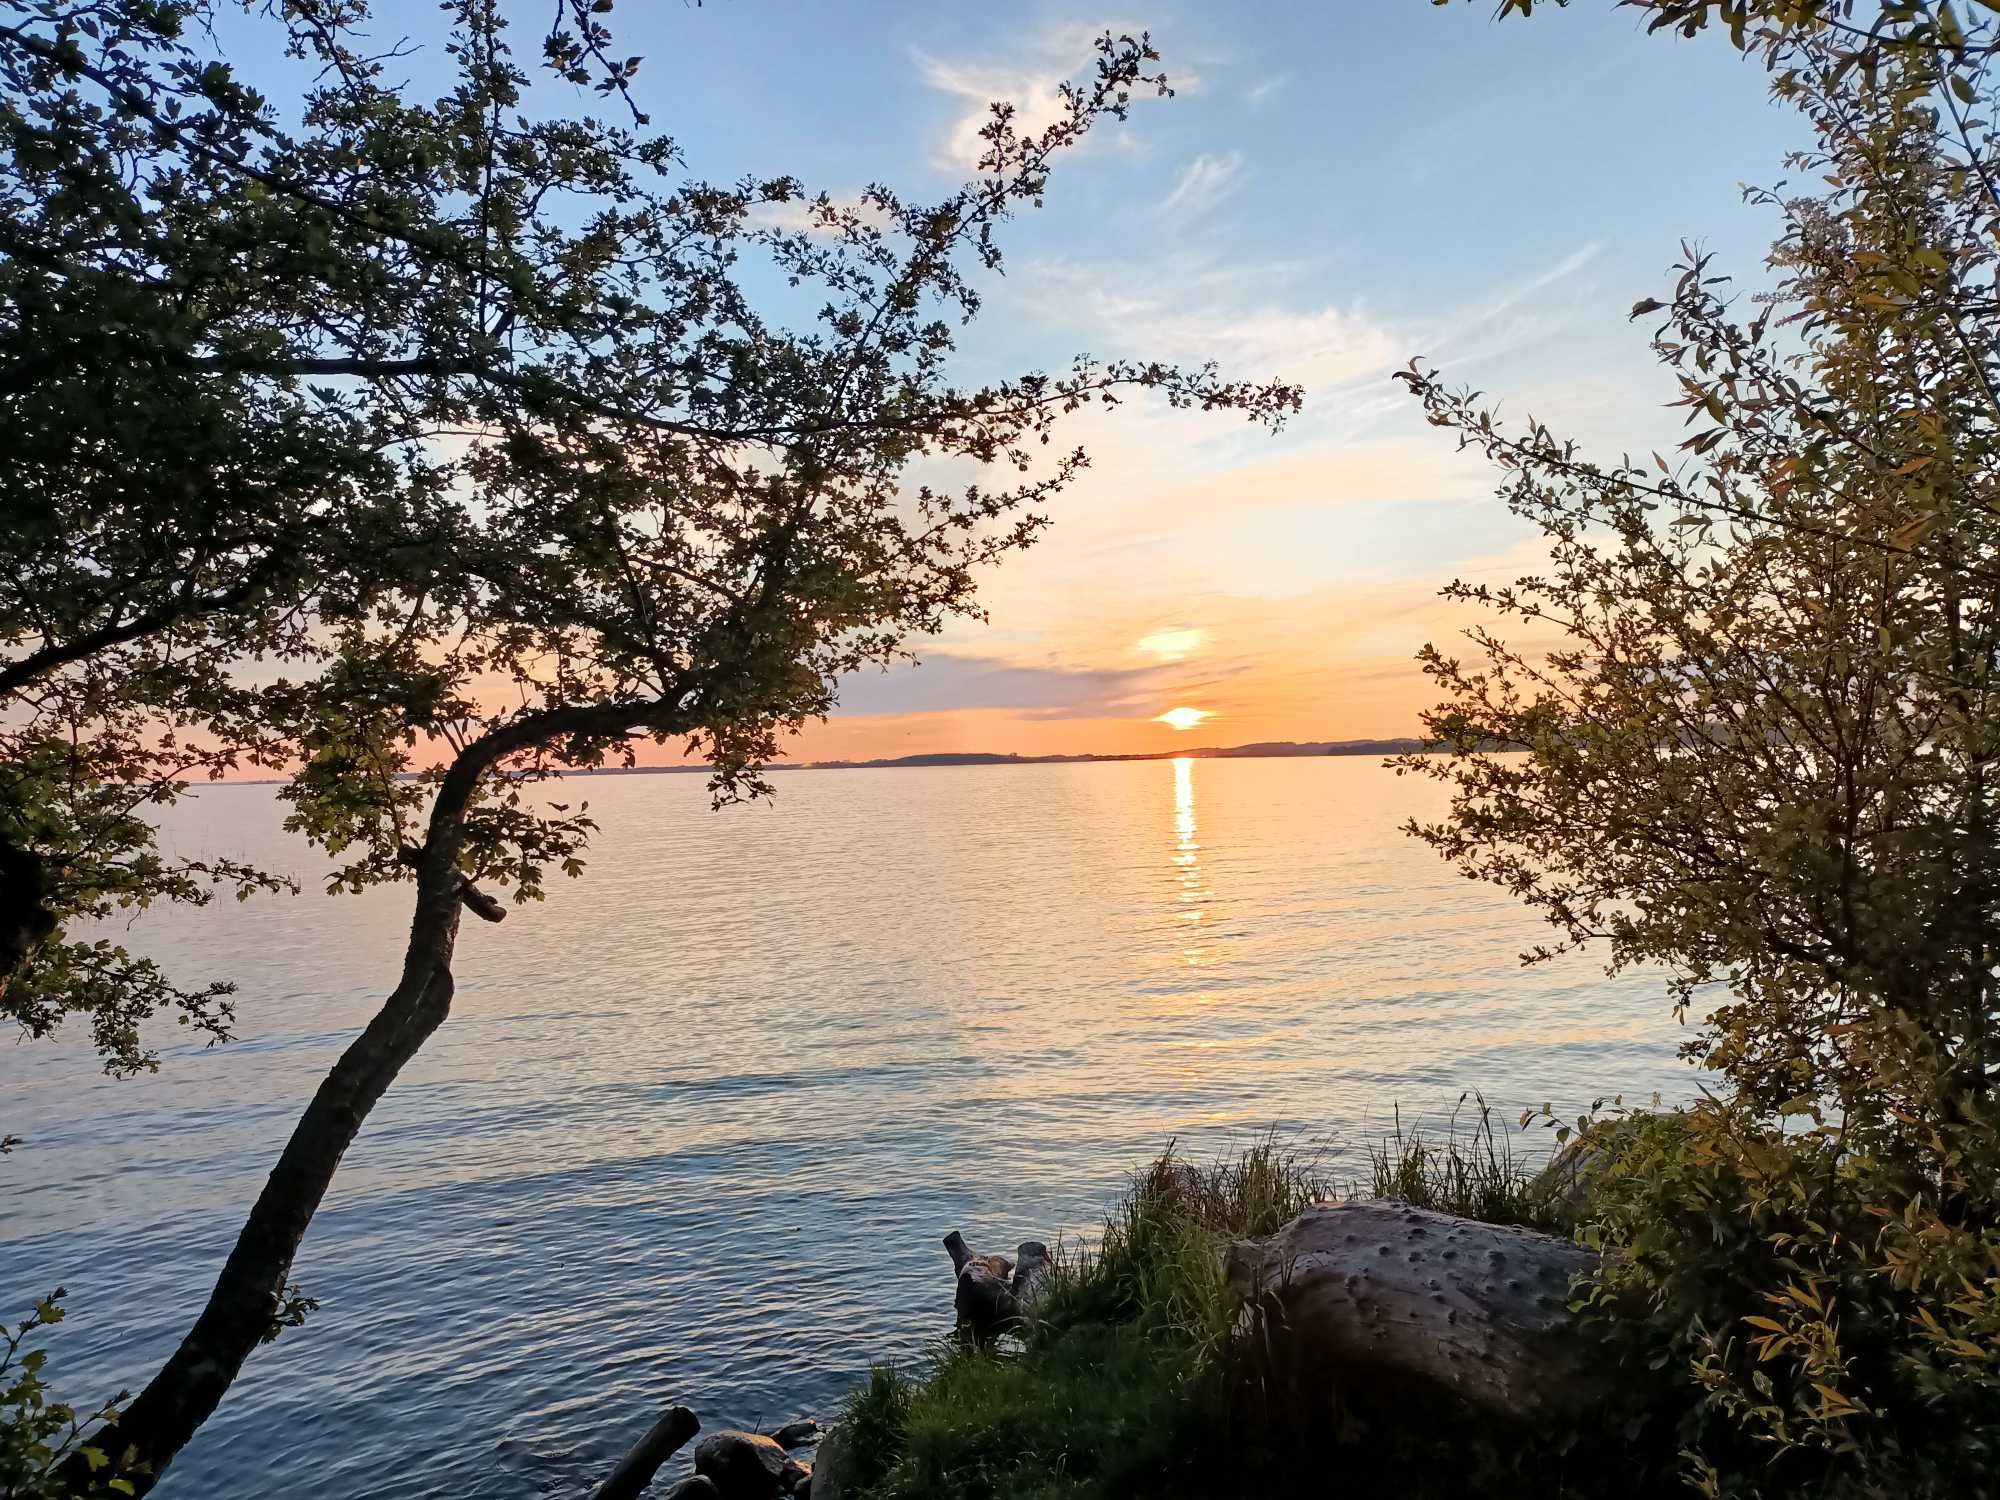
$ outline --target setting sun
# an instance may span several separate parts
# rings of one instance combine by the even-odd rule
[[[1177,731],[1183,731],[1193,728],[1212,716],[1211,712],[1180,705],[1158,716],[1158,722],[1166,723]]]

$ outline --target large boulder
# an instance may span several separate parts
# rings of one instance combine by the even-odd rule
[[[844,1483],[843,1472],[846,1467],[846,1437],[842,1426],[836,1424],[825,1433],[815,1453],[808,1493],[810,1500],[843,1500]]]
[[[722,1500],[770,1500],[793,1491],[811,1472],[803,1465],[792,1459],[784,1446],[770,1436],[725,1428],[705,1436],[695,1446],[693,1460],[695,1473],[713,1482]]]
[[[1547,1426],[1566,1424],[1603,1407],[1613,1394],[1596,1341],[1577,1325],[1568,1308],[1570,1282],[1595,1264],[1595,1256],[1567,1239],[1447,1216],[1388,1199],[1316,1206],[1266,1240],[1238,1242],[1225,1255],[1230,1282],[1265,1325],[1266,1342],[1306,1390],[1324,1387],[1376,1401],[1443,1400],[1478,1418]]]

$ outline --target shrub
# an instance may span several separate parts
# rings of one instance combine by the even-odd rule
[[[133,1494],[134,1486],[123,1478],[107,1478],[102,1484],[80,1489],[58,1476],[57,1468],[74,1452],[92,1475],[109,1467],[109,1456],[89,1439],[117,1414],[115,1402],[92,1414],[82,1416],[73,1407],[50,1399],[45,1375],[47,1350],[27,1346],[32,1336],[63,1321],[62,1287],[37,1302],[25,1320],[14,1326],[0,1324],[0,1500],[82,1500],[82,1496]]]
[[[1399,1199],[1421,1208],[1497,1224],[1513,1225],[1548,1232],[1568,1232],[1569,1221],[1558,1179],[1517,1154],[1508,1133],[1495,1129],[1493,1109],[1481,1094],[1463,1094],[1440,1135],[1415,1126],[1406,1131],[1398,1110],[1391,1135],[1376,1142],[1369,1151],[1373,1197]],[[1463,1121],[1461,1113],[1469,1099],[1477,1105],[1477,1120]]]
[[[1638,1308],[1669,1358],[1683,1360],[1694,1384],[1682,1435],[1688,1478],[1701,1493],[1716,1497],[1939,1497],[1991,1492],[2000,1442],[2000,1228],[1995,1228],[1995,1164],[1982,1131],[1932,1134],[1926,1160],[1912,1161],[1901,1123],[1760,1115],[1745,1104],[1706,1099],[1687,1110],[1617,1132],[1609,1158],[1594,1178],[1583,1241],[1612,1252],[1581,1303],[1616,1324]]]

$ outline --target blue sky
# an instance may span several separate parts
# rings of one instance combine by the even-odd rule
[[[1095,32],[1149,30],[1178,89],[1061,165],[1046,208],[1010,227],[1007,274],[966,346],[974,371],[1059,362],[1075,351],[1219,357],[1233,373],[1292,375],[1308,384],[1306,413],[1278,440],[1199,415],[1134,412],[1086,431],[1097,465],[1041,545],[988,582],[993,624],[953,631],[916,673],[849,685],[846,713],[809,738],[808,753],[1170,748],[1176,735],[1155,716],[1181,702],[1215,715],[1194,737],[1218,741],[1408,733],[1424,690],[1409,657],[1424,639],[1456,627],[1433,594],[1452,575],[1505,574],[1530,539],[1491,497],[1493,477],[1427,426],[1388,374],[1415,354],[1608,453],[1665,445],[1679,421],[1628,306],[1661,289],[1686,237],[1754,286],[1773,225],[1739,200],[1741,183],[1778,181],[1800,126],[1767,98],[1763,75],[1714,36],[1692,42],[1644,35],[1636,13],[1596,0],[1497,25],[1485,0],[1440,7],[1413,0],[1099,10],[1069,6],[722,4],[613,12],[631,51],[645,54],[641,99],[704,175],[790,172],[837,195],[877,178],[916,196],[958,181],[989,98],[1013,98],[1032,120],[1060,77],[1085,65]],[[1169,660],[1139,645],[1169,628],[1199,634],[1199,646]]]
[[[1408,734],[1425,693],[1411,654],[1463,624],[1434,600],[1451,576],[1509,576],[1532,557],[1532,536],[1492,499],[1493,475],[1428,426],[1389,374],[1416,354],[1607,455],[1671,445],[1679,422],[1629,305],[1664,290],[1683,238],[1701,242],[1748,288],[1760,282],[1771,217],[1740,202],[1740,185],[1779,181],[1800,123],[1767,99],[1764,75],[1714,35],[1691,41],[1644,34],[1638,12],[1593,0],[1496,24],[1489,0],[1349,0],[1320,5],[1083,7],[711,0],[701,5],[622,3],[611,14],[620,52],[644,55],[635,94],[701,177],[792,174],[839,197],[879,180],[914,198],[944,194],[966,174],[989,99],[1011,98],[1032,123],[1062,77],[1086,69],[1096,32],[1149,30],[1178,97],[1146,102],[1058,167],[1047,205],[1006,230],[1007,267],[964,345],[965,374],[979,378],[1065,362],[1074,352],[1221,360],[1229,374],[1291,376],[1307,385],[1305,413],[1278,439],[1215,417],[1134,406],[1078,425],[1095,463],[1040,545],[989,579],[990,625],[954,627],[915,672],[849,684],[844,711],[800,747],[812,757],[942,750],[1113,750],[1189,744],[1156,716],[1177,704],[1209,714],[1193,738],[1216,742]],[[525,54],[544,19],[539,5],[520,15]]]

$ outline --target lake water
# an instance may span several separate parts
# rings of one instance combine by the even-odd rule
[[[1171,1139],[1205,1157],[1275,1126],[1350,1174],[1392,1114],[1437,1114],[1474,1086],[1505,1106],[1690,1090],[1661,982],[1640,975],[1608,982],[1588,956],[1524,971],[1515,956],[1546,930],[1503,896],[1457,877],[1397,826],[1443,808],[1437,789],[1360,758],[812,772],[782,775],[774,802],[710,813],[700,776],[597,777],[582,786],[603,826],[588,873],[498,926],[465,923],[454,1013],[373,1114],[311,1229],[295,1277],[323,1309],[260,1353],[158,1492],[165,1497],[583,1495],[670,1397],[717,1426],[827,1414],[873,1360],[913,1360],[950,1323],[950,1266],[937,1240],[956,1226],[978,1247],[1088,1231],[1137,1165]],[[350,898],[272,898],[147,921],[133,935],[185,980],[229,976],[241,982],[240,1040],[224,1048],[167,1047],[157,1076],[112,1082],[73,1044],[20,1045],[0,1055],[4,1127],[29,1141],[0,1164],[0,1293],[7,1321],[59,1282],[72,1304],[51,1366],[66,1394],[87,1401],[144,1381],[197,1309],[246,1208],[315,1082],[395,980],[408,916],[407,888]],[[282,832],[271,788],[215,787],[173,814],[170,845],[255,858],[310,879],[322,865]]]

